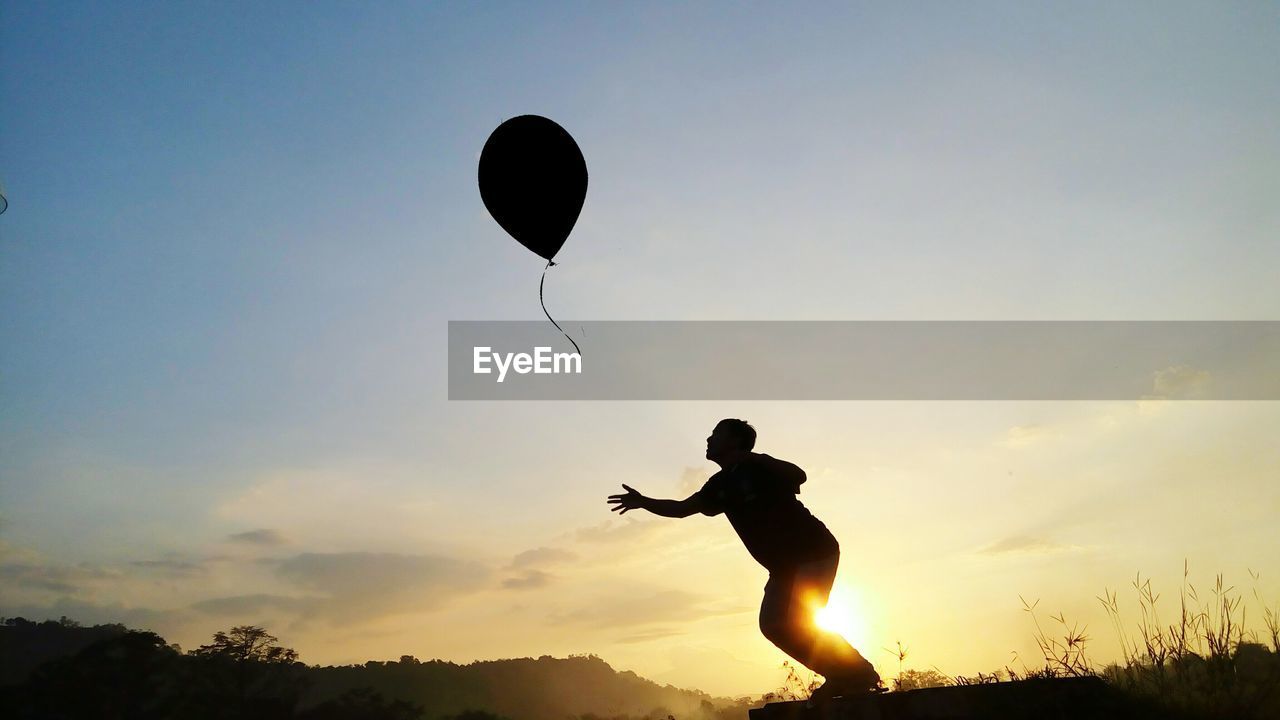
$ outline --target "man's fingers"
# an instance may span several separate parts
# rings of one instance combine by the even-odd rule
[[[630,492],[636,492],[635,490],[625,484],[621,484],[623,488]]]

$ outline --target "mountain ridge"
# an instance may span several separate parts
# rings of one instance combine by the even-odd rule
[[[657,683],[628,670],[618,670],[592,652],[560,658],[550,656],[478,660],[464,664],[438,659],[422,661],[408,654],[391,661],[370,660],[357,665],[309,665],[295,659],[290,664],[300,681],[295,703],[299,711],[337,699],[352,691],[368,688],[390,700],[402,700],[423,707],[425,718],[455,717],[469,711],[481,711],[517,720],[665,720],[671,716],[684,720],[744,720],[747,709],[761,705],[762,700],[718,698],[702,691]],[[39,683],[54,668],[63,668],[102,653],[102,647],[146,635],[153,650],[179,665],[194,659],[195,652],[185,653],[153,632],[132,630],[118,623],[85,627],[66,617],[56,621],[33,622],[22,618],[0,618],[0,685],[17,692],[24,684]]]

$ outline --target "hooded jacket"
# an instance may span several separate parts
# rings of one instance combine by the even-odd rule
[[[797,497],[806,478],[804,471],[794,464],[763,454],[752,453],[742,461],[713,475],[698,492],[702,514],[710,516],[724,513],[754,559],[771,572],[787,570],[801,563],[839,553],[838,543],[825,525],[810,513]]]

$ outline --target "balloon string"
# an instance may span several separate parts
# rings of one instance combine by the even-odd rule
[[[543,299],[543,287],[545,283],[546,272],[551,267],[557,264],[549,260],[547,265],[544,269],[539,287],[539,297],[542,308],[547,317],[552,323],[573,345],[579,356],[581,356],[581,352],[577,344],[557,323],[548,312]]]

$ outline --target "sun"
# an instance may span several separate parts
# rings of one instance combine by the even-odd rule
[[[837,583],[833,590],[826,607],[816,609],[814,619],[819,628],[841,635],[856,648],[864,648],[869,638],[865,617],[861,604],[853,591]]]

